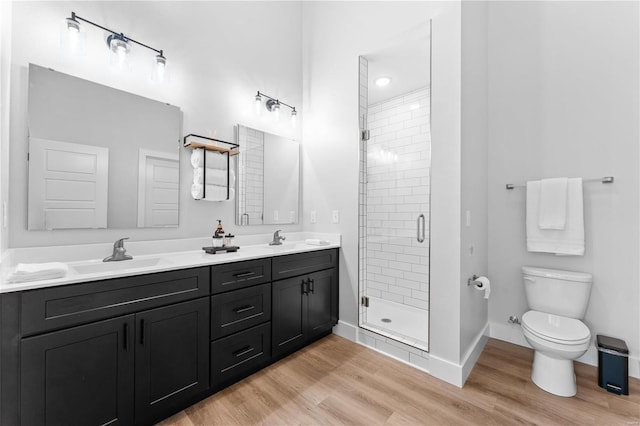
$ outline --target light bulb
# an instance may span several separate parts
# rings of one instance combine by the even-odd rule
[[[261,98],[259,91],[258,93],[255,97],[255,103],[256,113],[257,115],[261,115],[262,109],[262,96]]]
[[[384,87],[390,84],[391,80],[392,80],[391,77],[383,76],[375,79],[375,84],[379,87]]]
[[[274,112],[276,121],[279,121],[280,115],[280,106],[279,101],[275,101],[277,102],[272,106],[272,112]]]
[[[67,29],[70,33],[74,33],[76,34],[80,32],[80,23],[73,17],[71,18],[67,18],[66,21]]]
[[[166,68],[167,60],[163,55],[161,50],[161,53],[155,57],[155,70],[154,68],[155,76],[155,81],[159,83],[163,82],[164,80]]]
[[[108,39],[109,47],[111,51],[112,63],[119,69],[123,69],[127,55],[130,50],[131,46],[123,35],[114,35],[109,35]]]

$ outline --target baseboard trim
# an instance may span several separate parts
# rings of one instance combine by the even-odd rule
[[[503,324],[494,322],[490,322],[489,325],[490,331],[489,333],[490,337],[525,347],[532,348],[525,339],[520,325],[510,324]],[[594,366],[598,366],[598,357],[597,350],[594,344],[592,344],[584,355],[575,361]],[[636,356],[629,356],[629,376],[631,377],[640,378],[640,358]]]
[[[476,337],[464,356],[462,363],[462,383],[464,384],[468,378],[471,372],[482,352],[489,338],[489,323],[487,323]]]
[[[362,345],[427,373],[441,380],[459,387],[463,386],[484,347],[488,338],[488,323],[478,335],[464,357],[461,365],[418,349],[358,327],[352,324],[340,321],[333,329],[334,333],[349,340]]]

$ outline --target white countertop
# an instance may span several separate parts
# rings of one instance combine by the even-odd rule
[[[256,243],[260,241],[269,241],[264,235],[254,236],[236,237],[234,245],[241,246],[237,252],[219,252],[213,255],[205,253],[200,247],[211,245],[211,239],[168,240],[145,242],[126,242],[125,247],[133,259],[119,262],[103,262],[102,258],[111,254],[112,244],[107,244],[107,251],[104,244],[38,248],[12,249],[8,256],[8,260],[4,260],[0,277],[0,293],[29,290],[92,281],[212,265],[314,251],[340,247],[340,234],[315,234],[298,232],[290,234],[281,246],[271,246],[266,242]],[[16,283],[8,283],[6,278],[19,263],[65,262],[70,270],[64,278]],[[311,245],[306,243],[305,239],[320,239],[330,242],[324,245]],[[87,253],[94,254],[97,249],[102,250],[100,258],[87,258]],[[160,247],[165,247],[168,251],[162,252]],[[195,248],[184,250],[185,247]]]

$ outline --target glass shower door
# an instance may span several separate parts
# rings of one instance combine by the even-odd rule
[[[428,351],[429,333],[429,222],[431,146],[430,126],[429,41],[422,39],[387,51],[360,58],[360,222],[359,226],[360,326],[372,331]],[[398,52],[411,52],[413,85],[383,91],[374,84],[375,77],[389,72],[388,63],[398,63]],[[399,71],[406,74],[406,66]],[[392,75],[391,86],[395,79]]]

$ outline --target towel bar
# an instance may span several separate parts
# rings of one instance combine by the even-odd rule
[[[610,184],[614,182],[614,177],[612,176],[608,176],[600,178],[583,179],[583,182],[600,182],[604,184]],[[505,186],[507,190],[511,190],[517,187],[526,187],[526,184],[506,184]]]

